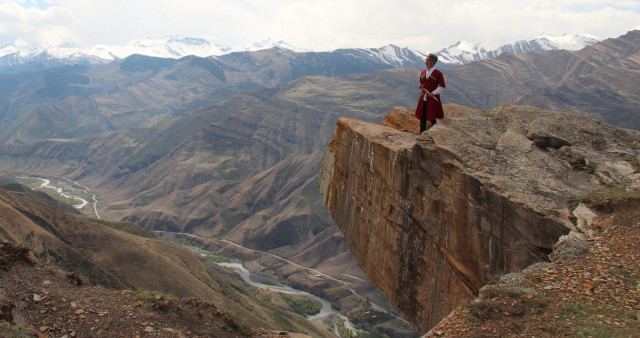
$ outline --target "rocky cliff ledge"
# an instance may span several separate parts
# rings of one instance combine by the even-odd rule
[[[638,190],[640,183],[640,132],[613,127],[576,112],[553,112],[525,106],[502,106],[488,112],[455,105],[445,105],[445,118],[416,140],[416,122],[409,108],[393,107],[381,126],[350,119],[338,119],[334,136],[324,156],[320,174],[321,191],[334,219],[344,234],[357,261],[397,308],[421,331],[426,331],[458,306],[475,297],[482,286],[503,274],[519,270],[535,262],[545,259],[560,236],[576,230],[571,220],[570,201],[611,184]]]

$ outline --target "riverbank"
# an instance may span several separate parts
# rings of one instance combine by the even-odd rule
[[[413,337],[418,336],[408,322],[391,311],[385,309],[379,303],[371,301],[372,296],[380,298],[385,296],[377,289],[359,289],[364,285],[361,279],[356,276],[341,274],[339,278],[319,270],[307,267],[275,254],[247,248],[225,239],[203,237],[186,233],[176,233],[156,231],[164,238],[180,244],[192,247],[195,251],[202,252],[212,255],[211,259],[217,263],[228,261],[222,257],[234,257],[233,262],[242,261],[241,266],[249,272],[252,276],[250,284],[256,283],[265,284],[271,287],[282,284],[325,300],[329,306],[346,318],[352,327],[370,332],[383,333],[393,337]],[[329,323],[322,323],[329,327],[346,322],[334,315],[334,321]],[[382,303],[391,308],[386,299],[382,299]],[[343,323],[342,330],[349,330]]]
[[[227,267],[238,273],[245,282],[253,286],[275,292],[304,297],[313,299],[313,301],[320,303],[321,307],[318,313],[308,316],[307,319],[318,325],[325,326],[329,323],[331,323],[330,328],[337,332],[336,320],[341,321],[347,329],[348,329],[353,333],[357,333],[360,331],[355,328],[348,318],[333,308],[328,300],[314,295],[307,292],[286,286],[265,284],[257,281],[253,277],[250,271],[240,263],[233,263],[221,262],[217,265]]]
[[[24,174],[17,177],[22,180],[21,183],[33,189],[46,192],[53,197],[71,205],[84,214],[101,219],[97,207],[98,201],[96,194],[92,193],[89,187],[83,185],[76,181],[63,177],[40,174]],[[74,200],[80,203],[69,203]]]

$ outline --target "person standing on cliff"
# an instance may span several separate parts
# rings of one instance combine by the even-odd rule
[[[444,74],[434,67],[438,60],[437,56],[433,54],[429,54],[425,61],[426,69],[421,72],[418,89],[422,89],[416,110],[415,115],[420,121],[420,133],[427,131],[427,122],[429,122],[429,128],[437,123],[437,119],[441,119],[444,117],[442,105],[440,98],[440,94],[445,88],[445,83]]]

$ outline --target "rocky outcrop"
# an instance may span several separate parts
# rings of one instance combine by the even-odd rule
[[[569,202],[610,184],[638,190],[640,179],[640,132],[613,127],[576,112],[552,112],[526,106],[505,106],[485,111],[454,105],[445,105],[445,118],[417,139],[411,109],[397,107],[392,109],[381,126],[350,119],[338,119],[334,135],[324,155],[320,176],[321,191],[334,219],[344,234],[352,252],[361,266],[395,306],[421,331],[426,331],[458,306],[475,297],[482,286],[505,273],[517,271],[537,261],[545,260],[559,237],[576,229],[570,218]]]

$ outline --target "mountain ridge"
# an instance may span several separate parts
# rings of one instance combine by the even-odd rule
[[[533,52],[540,52],[552,50],[564,50],[575,51],[603,40],[587,33],[556,36],[546,33],[544,33],[534,38],[527,39],[501,45],[494,49],[488,50],[478,43],[471,43],[464,41],[459,41],[454,44],[435,53],[442,59],[438,60],[451,64],[466,64],[477,61],[492,59],[503,53],[510,53],[515,55]]]
[[[135,54],[164,58],[180,58],[188,56],[215,57],[237,52],[255,51],[272,48],[279,48],[301,53],[352,53],[368,60],[378,59],[384,61],[390,66],[395,68],[416,65],[420,67],[427,53],[391,44],[377,48],[341,48],[324,52],[299,49],[282,41],[267,40],[244,47],[228,47],[215,45],[205,39],[174,36],[132,40],[121,46],[98,45],[87,48],[37,47],[27,48],[28,44],[22,43],[9,44],[0,48],[0,70],[9,71],[13,67],[31,63],[49,64],[53,66],[68,64],[94,65],[103,64],[125,58]],[[493,50],[487,50],[477,43],[470,47],[468,42],[460,41],[439,51],[430,51],[441,57],[441,63],[448,67],[461,64],[493,58],[504,52],[516,54],[560,49],[577,50],[597,42],[600,38],[585,33],[579,34],[556,36],[544,34],[534,38],[504,44]]]

